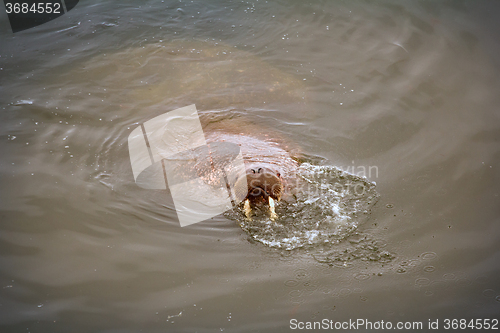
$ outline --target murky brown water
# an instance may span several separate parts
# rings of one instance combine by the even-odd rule
[[[0,203],[0,323],[4,332],[167,332],[290,332],[290,320],[319,321],[325,318],[340,322],[361,318],[373,321],[422,322],[426,331],[428,320],[457,319],[500,318],[500,213],[499,209],[500,71],[500,6],[495,1],[415,2],[386,1],[361,3],[331,2],[244,2],[124,1],[118,5],[97,1],[80,3],[71,12],[45,25],[12,35],[5,16],[0,14],[0,151],[1,198]],[[277,134],[291,138],[311,162],[361,175],[375,183],[379,198],[367,217],[336,244],[299,248],[292,251],[271,248],[249,236],[235,221],[222,216],[181,229],[167,191],[143,190],[134,183],[127,147],[127,135],[139,124],[164,112],[195,103],[199,110],[232,113],[273,126]],[[204,43],[214,44],[210,58],[173,52],[170,57],[156,50],[163,47],[195,49]],[[216,66],[210,61],[227,57],[227,66]]]

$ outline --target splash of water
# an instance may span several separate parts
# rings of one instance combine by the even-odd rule
[[[322,244],[337,243],[346,238],[368,217],[371,207],[377,202],[379,195],[376,190],[376,184],[363,177],[351,174],[333,166],[316,166],[304,162],[298,169],[293,181],[287,185],[294,191],[292,197],[281,202],[276,208],[279,218],[273,221],[263,211],[249,219],[245,218],[241,211],[235,210],[227,212],[226,216],[239,222],[240,226],[253,239],[271,247],[289,250],[305,247],[314,247]]]

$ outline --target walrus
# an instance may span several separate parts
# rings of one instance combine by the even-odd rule
[[[280,172],[270,169],[257,166],[254,166],[247,169],[245,177],[246,179],[241,178],[237,181],[246,181],[247,185],[247,194],[244,201],[244,211],[247,218],[251,218],[252,212],[252,206],[260,206],[266,203],[269,205],[270,218],[274,220],[278,217],[275,211],[275,201],[280,201],[283,193],[283,185]]]
[[[261,122],[253,121],[237,115],[228,116],[226,112],[201,112],[200,117],[205,135],[208,144],[216,142],[231,142],[239,145],[242,153],[245,166],[245,173],[237,181],[235,188],[244,190],[243,210],[247,219],[261,211],[268,211],[269,217],[273,220],[278,218],[275,209],[276,204],[284,198],[289,199],[293,194],[293,181],[299,164],[296,156],[299,150],[298,146],[274,129],[264,123],[273,121],[273,119],[265,119]],[[239,186],[239,184],[246,182],[247,186]]]

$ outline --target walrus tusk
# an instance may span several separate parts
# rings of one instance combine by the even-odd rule
[[[275,211],[275,206],[274,199],[271,199],[273,198],[269,196],[269,203],[270,217],[273,222],[278,217]]]
[[[251,210],[249,199],[246,199],[244,203],[244,212],[247,219],[250,219],[252,211]]]

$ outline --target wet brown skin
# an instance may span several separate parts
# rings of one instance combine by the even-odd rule
[[[279,202],[283,193],[283,184],[280,173],[267,168],[259,167],[254,167],[247,169],[246,173],[248,192],[246,199],[248,199],[252,205],[261,205],[268,202],[270,197]]]
[[[264,210],[269,210],[271,220],[277,219],[278,217],[275,211],[275,202],[279,201],[284,191],[284,185],[280,173],[269,168],[255,166],[246,169],[246,174],[237,181],[236,188],[245,188],[245,182],[246,184],[246,191],[243,206],[245,216],[250,219],[255,208],[261,211]]]
[[[239,145],[245,165],[245,177],[240,177],[235,184],[238,199],[242,201],[245,214],[248,218],[255,213],[254,209],[263,213],[270,213],[272,219],[277,218],[274,208],[274,204],[282,199],[287,200],[293,192],[289,185],[298,166],[298,162],[292,158],[292,151],[298,152],[299,148],[290,140],[270,126],[272,119],[265,119],[255,118],[256,123],[247,118],[233,113],[199,112],[203,128],[207,142],[231,142]]]

